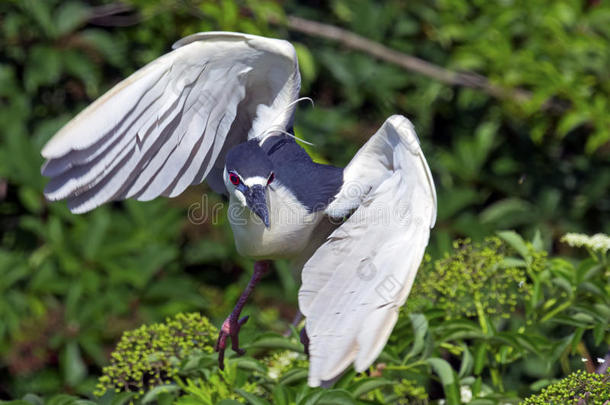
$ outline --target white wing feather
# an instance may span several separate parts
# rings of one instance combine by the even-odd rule
[[[306,317],[306,328],[310,341],[309,345],[310,361],[309,384],[314,386],[336,377],[352,363],[359,372],[368,368],[381,352],[397,320],[399,307],[404,304],[425,251],[436,216],[436,197],[434,184],[412,124],[403,116],[392,116],[361,149],[345,169],[343,187],[326,211],[329,216],[339,218],[352,213],[348,220],[335,230],[304,266],[302,273],[302,284],[299,294],[299,308]]]
[[[149,200],[160,195],[177,196],[189,185],[202,182],[211,171],[217,176],[221,173],[227,148],[263,134],[270,127],[285,129],[291,125],[300,83],[296,54],[291,44],[286,41],[236,33],[211,32],[192,35],[177,42],[174,50],[150,63],[117,85],[84,110],[58,132],[43,148],[42,154],[47,160],[42,169],[42,174],[51,178],[45,190],[48,200],[67,199],[71,210],[78,213],[88,211],[108,201],[134,197],[141,200]],[[222,180],[213,178],[209,182],[217,188],[222,185]]]

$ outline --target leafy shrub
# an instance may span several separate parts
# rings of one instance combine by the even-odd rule
[[[602,405],[608,403],[610,396],[610,373],[602,374],[590,373],[580,370],[562,379],[562,380],[543,389],[541,393],[527,398],[522,403],[526,405],[547,404],[591,404]]]
[[[482,312],[488,316],[499,316],[507,318],[515,312],[518,302],[525,302],[531,294],[531,286],[527,281],[526,269],[515,266],[507,266],[504,260],[508,249],[498,237],[490,237],[480,243],[463,240],[454,242],[454,253],[442,260],[437,260],[431,266],[429,257],[425,260],[413,289],[412,298],[409,302],[409,307],[416,311],[425,305],[442,310],[446,319],[471,318]]]
[[[182,351],[159,364],[166,378],[153,379],[143,397],[145,402],[164,396],[183,404],[198,403],[211,404],[224,398],[256,404],[321,403],[359,403],[365,401],[376,403],[425,403],[433,399],[443,398],[450,404],[474,401],[485,403],[515,401],[520,394],[531,393],[531,387],[515,383],[536,376],[538,385],[546,385],[561,367],[582,367],[581,356],[591,357],[583,342],[596,352],[592,355],[603,355],[603,342],[608,340],[608,298],[590,293],[590,284],[599,283],[605,276],[601,268],[596,271],[597,261],[586,259],[574,266],[539,250],[540,241],[525,242],[514,232],[501,232],[498,237],[491,237],[480,243],[464,240],[455,243],[454,251],[442,259],[425,261],[418,274],[409,304],[402,310],[396,327],[385,350],[366,375],[357,375],[349,369],[330,390],[308,388],[306,382],[307,362],[295,332],[287,338],[271,334],[260,335],[253,340],[244,339],[249,355],[239,358],[229,357],[225,371],[218,370],[216,355],[211,352],[212,338],[202,352]],[[172,329],[172,320],[165,326],[145,327],[135,333],[140,337],[135,344],[128,337],[134,332],[127,332],[119,346],[122,358],[140,359],[138,346],[148,347],[155,336],[147,331],[164,328],[175,333],[180,330],[185,338],[202,329],[198,323],[184,324],[184,329]],[[124,363],[128,374],[138,373],[142,366],[136,360]],[[603,398],[597,389],[590,388],[589,399]],[[512,290],[520,295],[512,301],[506,297]],[[562,295],[565,302],[552,303],[551,298]],[[566,281],[570,284],[571,294],[563,291]],[[593,310],[600,312],[595,319],[590,315]],[[549,388],[540,395],[556,392]],[[119,391],[131,391],[122,385]],[[572,278],[574,272],[584,274]],[[504,313],[512,314],[508,320]]]
[[[104,367],[103,374],[100,378],[96,395],[101,396],[109,389],[119,391],[142,393],[152,387],[172,382],[179,369],[180,362],[195,353],[211,353],[219,331],[210,324],[208,320],[197,313],[190,314],[179,314],[163,323],[142,326],[136,330],[125,332],[116,348],[111,355],[110,366]]]
[[[607,66],[610,50],[605,44],[610,40],[610,29],[604,21],[610,9],[604,2],[587,5],[577,1],[559,1],[550,5],[545,0],[500,2],[445,1],[421,2],[358,0],[334,0],[316,8],[294,7],[296,15],[307,12],[310,18],[335,24],[394,49],[457,71],[465,70],[479,73],[510,92],[519,86],[532,94],[530,101],[504,99],[499,102],[488,94],[465,87],[444,85],[421,75],[372,59],[368,55],[339,49],[335,43],[309,38],[303,40],[310,48],[319,75],[309,91],[318,101],[315,108],[299,111],[295,119],[303,134],[335,162],[347,163],[358,146],[351,144],[347,148],[337,134],[362,144],[385,117],[398,111],[413,119],[436,181],[439,205],[438,226],[432,234],[433,244],[429,252],[435,257],[450,249],[452,240],[468,236],[480,241],[497,229],[516,229],[531,237],[538,228],[547,247],[567,231],[610,233],[606,191],[610,188],[607,142],[610,138],[607,114],[600,113],[609,102]],[[556,102],[564,107],[558,111],[542,109],[547,102]]]

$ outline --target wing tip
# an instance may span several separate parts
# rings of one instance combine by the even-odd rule
[[[189,35],[178,40],[173,43],[171,48],[174,50],[194,42],[212,39],[217,39],[222,37],[231,38],[236,38],[240,37],[245,38],[249,34],[244,34],[240,33],[223,31],[203,31],[205,32],[200,32]]]
[[[436,223],[437,211],[437,197],[435,184],[429,166],[422,150],[420,141],[413,124],[409,119],[404,116],[399,114],[396,114],[389,117],[386,121],[386,123],[393,126],[396,130],[398,132],[407,136],[407,141],[410,151],[420,157],[426,173],[426,176],[430,185],[430,190],[434,206],[430,220],[430,228],[434,227]]]
[[[176,41],[172,46],[172,51],[194,42],[218,39],[238,39],[240,38],[246,41],[252,41],[256,43],[256,45],[266,50],[278,52],[288,58],[297,61],[296,50],[290,42],[284,39],[272,38],[256,35],[236,32],[218,31],[209,31],[205,32],[200,32],[189,35]]]
[[[61,130],[55,134],[43,147],[40,153],[43,158],[47,159],[43,168],[47,165],[49,160],[54,159],[61,157],[61,151],[59,147],[59,142],[57,136],[61,134]]]
[[[386,124],[393,126],[396,131],[402,135],[407,137],[408,145],[412,153],[417,154],[421,154],[420,142],[415,130],[413,123],[409,119],[402,115],[399,114],[395,114],[387,118]],[[415,143],[417,147],[410,148]]]

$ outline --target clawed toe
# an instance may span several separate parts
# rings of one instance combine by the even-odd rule
[[[236,321],[230,316],[224,321],[215,346],[215,351],[219,353],[218,361],[220,370],[224,370],[224,357],[226,348],[227,338],[231,337],[231,348],[240,356],[247,352],[239,347],[239,332],[241,328],[248,320],[250,316],[246,316],[237,321]]]
[[[238,335],[241,328],[248,320],[248,315],[240,319],[238,318],[248,298],[252,292],[255,286],[263,276],[268,272],[270,261],[256,261],[254,268],[254,273],[248,284],[242,293],[231,314],[223,323],[215,347],[215,351],[219,353],[218,361],[220,369],[224,369],[224,356],[228,337],[230,337],[232,343],[231,348],[239,355],[243,355],[246,351],[240,348]]]

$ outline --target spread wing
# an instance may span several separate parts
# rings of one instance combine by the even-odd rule
[[[43,147],[42,154],[47,160],[42,168],[42,174],[51,178],[45,190],[48,200],[67,199],[69,208],[76,213],[86,212],[108,201],[130,198],[149,200],[161,195],[173,197],[181,193],[187,186],[207,180],[216,191],[223,192],[222,172],[226,151],[235,145],[262,134],[271,128],[283,130],[291,125],[300,85],[300,77],[294,48],[286,41],[236,33],[211,32],[191,35],[174,44],[174,50],[148,64],[114,87],[70,121]]]
[[[344,185],[326,212],[330,217],[339,218],[351,214],[347,221],[335,230],[304,266],[302,273],[302,284],[299,294],[299,306],[306,319],[310,358],[309,385],[315,386],[338,375],[352,363],[359,372],[368,368],[381,352],[397,320],[399,308],[405,302],[425,251],[436,216],[436,195],[433,180],[412,125],[406,118],[397,115],[389,118],[378,131],[359,151],[346,168],[344,174]]]

